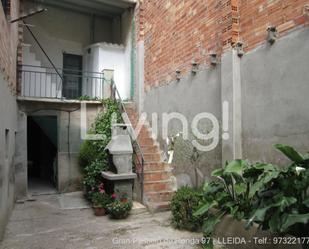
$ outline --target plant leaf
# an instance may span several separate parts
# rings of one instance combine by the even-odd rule
[[[249,220],[252,220],[252,222],[255,221],[263,221],[266,213],[268,209],[269,209],[273,206],[268,206],[266,207],[257,209],[253,215],[253,217]]]
[[[276,197],[275,200],[275,204],[274,202],[273,207],[279,207],[280,211],[283,212],[284,210],[284,209],[297,202],[297,199],[293,197],[288,197],[282,196],[277,199]]]
[[[278,171],[266,171],[259,177],[258,181],[253,184],[250,189],[249,193],[249,197],[252,198],[255,194],[257,192],[266,184],[270,182],[272,180],[278,177],[280,172]]]
[[[225,214],[220,212],[215,215],[212,215],[206,219],[205,220],[203,224],[203,231],[204,235],[210,236],[213,232],[215,228],[216,225],[220,222],[222,217]]]
[[[221,168],[219,169],[213,170],[211,174],[211,176],[216,176],[214,177],[222,176],[224,171],[225,170]]]
[[[272,232],[278,232],[280,230],[281,222],[280,212],[278,211],[273,215],[272,216],[269,221],[269,227]]]
[[[272,171],[277,170],[277,166],[272,164],[261,163],[257,163],[253,165],[254,168],[259,170],[268,171]]]
[[[210,186],[208,182],[206,181],[203,186],[203,191],[206,192],[207,192]]]
[[[277,144],[273,146],[280,151],[287,157],[291,160],[297,163],[299,163],[303,162],[304,158],[301,154],[296,151],[293,147],[287,145],[281,144]]]
[[[307,207],[309,207],[309,197],[307,197],[303,202],[303,204]]]
[[[244,170],[248,167],[247,161],[238,159],[239,160],[234,160],[229,163],[226,167],[224,171],[224,173],[234,173],[239,175],[243,175]]]
[[[297,199],[293,197],[290,197],[280,196],[276,198],[275,199],[274,203],[272,203],[268,205],[261,208],[258,208],[254,213],[252,217],[249,221],[250,221],[248,224],[254,221],[264,221],[264,218],[267,211],[271,208],[275,207],[279,207],[280,212],[284,211],[285,208],[297,202]]]
[[[305,214],[284,214],[283,220],[281,228],[281,232],[282,232],[286,231],[289,227],[297,223],[302,223],[304,224],[308,223],[309,219],[309,213]]]
[[[206,213],[207,211],[208,213],[208,210],[218,204],[217,203],[216,201],[212,201],[212,202],[205,203],[203,206],[193,213],[193,215],[197,217],[198,216],[200,216]]]
[[[245,192],[246,192],[247,186],[245,183],[241,183],[239,184],[235,184],[234,189],[235,187],[236,194],[239,195]]]

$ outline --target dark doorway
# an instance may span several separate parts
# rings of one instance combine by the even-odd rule
[[[66,98],[71,99],[75,99],[81,96],[82,84],[82,56],[78,55],[70,54],[65,54],[67,53],[63,54],[63,96]]]
[[[27,145],[28,167],[28,189],[29,193],[33,195],[38,194],[48,194],[56,192],[57,178],[57,116],[29,116],[27,120]]]

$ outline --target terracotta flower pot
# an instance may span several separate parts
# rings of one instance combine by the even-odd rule
[[[120,198],[120,201],[123,203],[127,203],[128,201],[128,199],[126,198]]]
[[[106,211],[105,208],[101,207],[93,207],[95,215],[98,216],[105,216],[106,215]]]

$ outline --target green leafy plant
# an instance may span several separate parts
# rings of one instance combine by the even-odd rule
[[[99,140],[86,140],[82,145],[80,150],[79,157],[80,166],[83,168],[89,165],[94,161],[98,160],[107,162],[107,154],[104,150],[111,138],[111,125],[113,117],[118,123],[122,123],[121,113],[119,111],[118,106],[118,102],[110,99],[102,101],[104,109],[100,114],[98,114],[89,132],[91,134],[100,134],[104,135],[103,139]]]
[[[308,192],[309,184],[309,158],[308,154],[304,155],[298,152],[293,148],[289,146],[281,144],[278,144],[274,146],[292,161],[292,163],[286,167],[278,169],[270,184],[258,192],[258,201],[253,213],[247,224],[249,225],[253,222],[259,223],[263,229],[269,229],[273,232],[280,233],[287,233],[299,236],[308,235],[309,207],[309,196]]]
[[[203,203],[200,207],[193,215],[197,218],[203,218],[204,221],[202,229],[205,237],[211,237],[216,225],[219,223],[224,215],[229,214],[233,216],[234,218],[239,220],[249,216],[251,209],[253,198],[249,195],[251,187],[250,181],[244,177],[245,170],[246,170],[250,167],[247,161],[241,160],[235,160],[225,165],[225,168],[221,168],[213,171],[212,174],[215,180],[209,182],[205,182],[203,189],[204,194]],[[208,244],[203,245],[206,248],[213,248],[212,240],[207,240]]]
[[[171,201],[172,223],[176,228],[189,230],[191,231],[195,231],[201,228],[203,220],[197,217],[193,216],[193,214],[197,209],[202,201],[203,197],[202,191],[188,187],[184,186],[186,187],[182,187],[176,192]]]
[[[102,140],[88,140],[84,141],[81,147],[79,155],[79,162],[82,169],[83,170],[84,180],[83,182],[85,187],[87,197],[91,199],[91,194],[97,191],[97,187],[102,182],[101,172],[109,170],[109,165],[107,152],[105,151],[105,147],[106,147],[111,138],[111,130],[112,118],[116,118],[115,122],[122,122],[121,115],[118,109],[118,102],[110,99],[108,99],[101,102],[103,103],[104,111],[97,116],[94,123],[90,129],[89,133],[94,134],[103,134],[104,136]]]
[[[290,146],[279,144],[274,146],[293,162],[286,167],[279,167],[273,164],[261,163],[257,163],[250,165],[247,161],[241,160],[235,160],[229,163],[223,168],[213,171],[212,175],[216,179],[210,182],[206,182],[203,189],[204,194],[203,205],[193,214],[197,217],[204,216],[204,220],[203,229],[205,236],[209,237],[218,223],[225,214],[230,214],[236,219],[247,219],[247,229],[254,222],[258,223],[262,228],[276,233],[291,234],[298,236],[308,236],[309,206],[308,188],[309,184],[309,154],[302,155]],[[212,247],[211,242],[205,247]]]
[[[111,203],[106,206],[107,210],[111,218],[118,219],[122,219],[126,218],[129,214],[130,210],[131,210],[133,205],[131,201],[129,201],[123,202],[117,199]]]
[[[102,181],[101,172],[107,170],[108,167],[106,163],[101,161],[93,161],[89,166],[85,167],[84,172],[83,184],[84,184],[86,192],[87,198],[91,200],[92,198],[92,194],[98,192],[99,192],[99,187]]]

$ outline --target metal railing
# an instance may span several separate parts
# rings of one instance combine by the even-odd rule
[[[21,87],[20,96],[24,97],[43,98],[70,99],[77,99],[84,96],[90,99],[102,99],[110,97],[111,87],[105,79],[103,73],[99,72],[82,71],[71,69],[64,69],[58,68],[27,65],[20,65],[19,70],[21,77]]]
[[[133,150],[133,170],[137,175],[140,186],[140,194],[141,202],[144,203],[144,171],[145,159],[144,154],[139,143],[138,143],[136,134],[135,133],[134,128],[126,110],[124,103],[114,82],[112,78],[111,83],[111,96],[118,101],[118,108],[121,114],[125,114],[126,120],[123,120],[127,125],[129,129],[128,132],[131,138]]]

